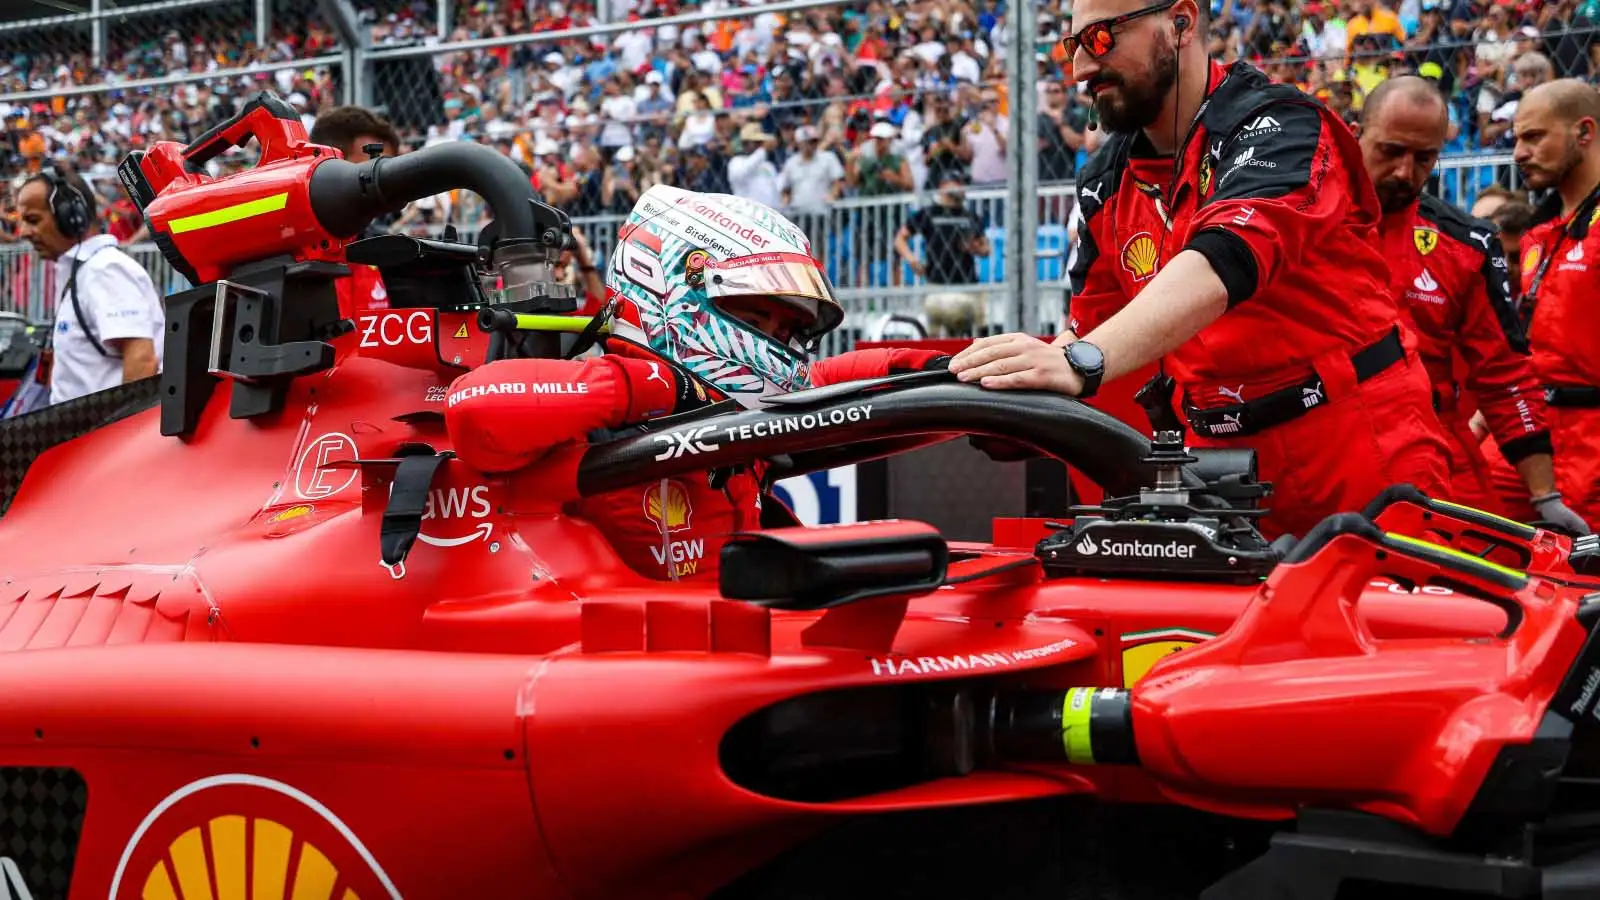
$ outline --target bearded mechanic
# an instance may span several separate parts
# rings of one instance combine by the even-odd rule
[[[1081,0],[1073,6],[1078,31],[1064,40],[1077,78],[1086,81],[1108,138],[1077,180],[1085,219],[1072,277],[1069,329],[1052,344],[1019,333],[979,339],[951,360],[950,371],[990,388],[1043,388],[1087,398],[1101,385],[1162,358],[1181,389],[1196,445],[1256,449],[1262,478],[1275,482],[1276,497],[1262,527],[1267,534],[1303,533],[1331,513],[1360,508],[1392,482],[1410,482],[1434,496],[1448,496],[1447,454],[1414,336],[1403,324],[1377,237],[1381,212],[1353,135],[1333,113],[1293,87],[1272,84],[1260,71],[1242,62],[1224,66],[1206,57],[1205,8],[1192,0],[1163,0],[1145,7],[1128,0]]]
[[[1545,390],[1554,454],[1555,484],[1567,503],[1592,528],[1600,524],[1600,331],[1592,308],[1600,282],[1600,92],[1575,78],[1541,84],[1524,94],[1514,115],[1515,161],[1529,190],[1554,189],[1536,213],[1536,223],[1522,239],[1523,305],[1532,308],[1529,340],[1534,368]]]
[[[558,449],[585,442],[590,432],[640,422],[730,398],[754,408],[762,396],[838,382],[944,366],[950,357],[931,351],[905,349],[856,351],[812,362],[815,341],[840,323],[844,314],[802,231],[774,210],[752,200],[725,195],[698,194],[659,184],[643,194],[622,228],[607,273],[608,313],[615,317],[604,355],[584,360],[517,359],[492,362],[456,379],[447,393],[445,421],[461,461],[486,473],[510,472],[535,463]],[[765,488],[763,470],[670,479],[578,500],[575,493],[569,511],[595,524],[627,564],[642,575],[663,580],[712,578],[723,541],[734,532],[761,528]]]
[[[1563,503],[1555,487],[1550,435],[1545,425],[1545,401],[1533,370],[1524,331],[1513,304],[1507,261],[1495,227],[1423,192],[1446,139],[1449,122],[1445,98],[1432,82],[1414,75],[1387,79],[1366,98],[1358,128],[1358,140],[1384,214],[1381,230],[1395,290],[1419,337],[1419,353],[1432,381],[1433,404],[1450,443],[1452,497],[1458,503],[1505,515],[1490,470],[1462,406],[1462,387],[1471,393],[1506,459],[1516,465],[1527,493],[1517,508],[1531,504],[1538,519],[1577,533],[1589,532],[1581,519]],[[1454,368],[1458,352],[1464,363],[1465,378],[1458,384]]]

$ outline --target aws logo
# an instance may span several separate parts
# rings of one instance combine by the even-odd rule
[[[1121,262],[1136,282],[1148,279],[1155,273],[1157,265],[1158,247],[1149,232],[1138,232],[1124,246],[1121,253]]]
[[[253,775],[233,774],[210,777],[185,786],[158,803],[134,832],[123,851],[110,891],[111,900],[205,900],[247,897],[260,900],[402,900],[398,890],[361,841],[331,810],[295,787]]]
[[[1172,628],[1121,634],[1122,664],[1124,675],[1124,688],[1131,688],[1144,678],[1155,664],[1167,656],[1193,646],[1215,636],[1211,633],[1181,628]]]

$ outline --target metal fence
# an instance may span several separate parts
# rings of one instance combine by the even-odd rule
[[[979,311],[976,330],[990,333],[1017,329],[1051,335],[1059,329],[1067,295],[1065,266],[1070,240],[1066,226],[1073,204],[1073,185],[1059,184],[1040,187],[1037,251],[1038,296],[1025,322],[1017,322],[1012,293],[1004,282],[1006,206],[1003,189],[972,190],[966,198],[967,206],[986,222],[991,254],[975,260],[976,284],[951,286],[930,284],[895,253],[894,239],[912,211],[929,202],[925,195],[909,194],[840,200],[826,216],[808,220],[815,250],[847,311],[845,322],[823,345],[826,354],[847,350],[858,340],[900,329],[919,330],[938,323],[938,310],[959,305],[959,298],[939,295],[964,295]],[[0,310],[17,310],[38,321],[50,320],[59,291],[56,267],[36,257],[26,245],[0,245]],[[1521,183],[1508,155],[1442,159],[1433,192],[1458,205],[1469,206],[1479,192],[1493,183],[1515,188]],[[149,243],[126,248],[151,274],[158,290],[168,294],[190,286]],[[574,221],[599,261],[609,258],[622,216],[583,217]],[[916,258],[922,258],[921,239],[912,237],[908,248]],[[476,240],[476,229],[470,225],[458,231],[461,240]],[[924,310],[931,298],[936,309],[931,324]]]

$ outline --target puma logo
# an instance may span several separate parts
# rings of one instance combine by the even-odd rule
[[[1087,197],[1092,197],[1097,204],[1102,202],[1099,194],[1103,183],[1096,183],[1092,188],[1086,187],[1080,189],[1080,196]]]
[[[658,381],[671,390],[671,385],[660,372],[660,364],[654,361],[650,361],[649,364],[651,372],[647,379],[647,383],[650,381]]]
[[[1229,389],[1225,387],[1219,387],[1217,392],[1221,395],[1231,399],[1235,402],[1241,404],[1245,402],[1242,393],[1244,385],[1241,384],[1237,389]]]

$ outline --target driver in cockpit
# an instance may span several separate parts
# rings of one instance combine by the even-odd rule
[[[623,225],[606,274],[612,330],[601,356],[580,360],[522,359],[494,361],[456,379],[447,393],[445,419],[460,461],[487,473],[505,473],[528,466],[559,446],[585,441],[591,432],[682,412],[730,398],[752,409],[765,396],[846,381],[942,367],[949,358],[932,351],[896,349],[859,350],[816,361],[812,358],[821,337],[839,325],[844,314],[802,230],[762,203],[729,195],[700,194],[658,184],[642,196]],[[633,570],[661,581],[714,577],[722,543],[733,533],[761,527],[761,504],[778,502],[764,491],[760,470],[678,477],[581,499],[571,511],[596,525]]]

